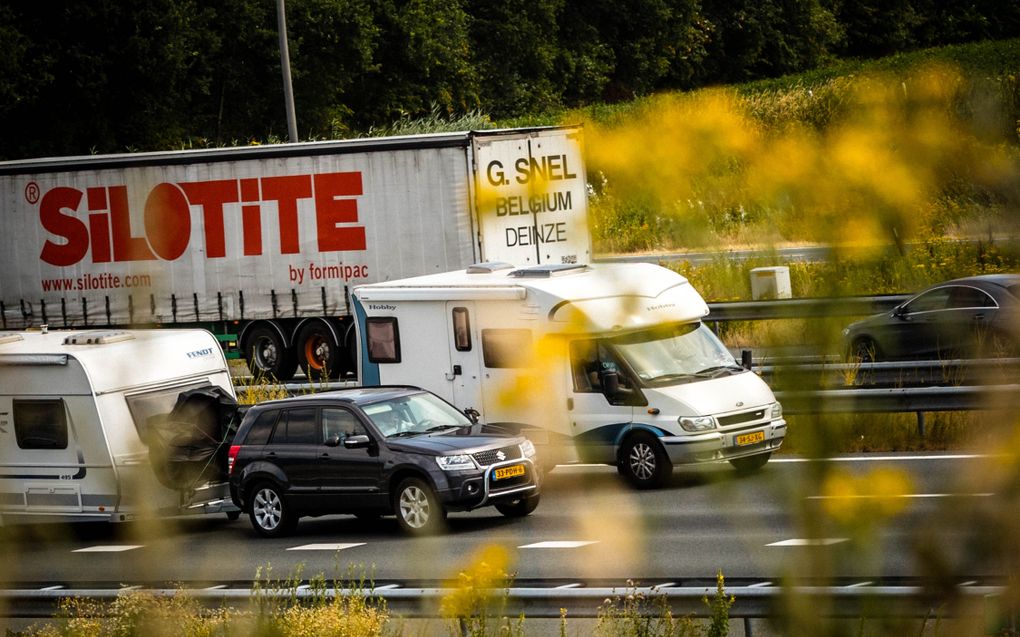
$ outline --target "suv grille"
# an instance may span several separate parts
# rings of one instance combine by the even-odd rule
[[[519,446],[515,445],[497,449],[486,450],[473,454],[473,457],[479,465],[485,467],[498,462],[520,458],[521,454]],[[498,457],[501,452],[504,457]]]

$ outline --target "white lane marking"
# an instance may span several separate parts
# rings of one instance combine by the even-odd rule
[[[986,498],[996,496],[992,493],[931,493],[927,494],[901,494],[891,495],[869,494],[837,495],[830,496],[822,495],[807,496],[806,499],[810,500],[873,499],[891,499],[895,498],[908,499],[925,499],[942,498],[965,497]]]
[[[571,589],[583,587],[581,583],[570,583],[568,584],[557,586],[554,588],[558,589]]]
[[[365,545],[367,543],[314,543],[287,548],[286,551],[313,550],[317,550],[338,551]]]
[[[855,456],[842,456],[823,458],[797,458],[777,457],[770,459],[768,463],[803,463],[823,461],[828,462],[863,462],[888,461],[935,460],[984,459],[994,457],[986,454],[944,454],[940,455],[919,455],[915,456],[895,455]]]
[[[51,591],[60,590],[64,588],[64,586],[62,585],[55,585],[53,586],[45,587],[38,590],[43,591]]]
[[[140,585],[131,585],[129,586],[123,586],[119,589],[117,590],[124,591],[132,591],[141,589],[143,587]]]
[[[772,586],[772,582],[770,581],[763,581],[765,582],[761,582],[750,585],[749,588],[763,588]]]
[[[978,584],[978,582],[974,580],[970,580],[960,584],[959,586],[964,587],[969,586],[973,586],[977,584]]]
[[[651,586],[651,589],[654,590],[668,588],[675,586],[675,582],[667,582],[658,584]]]
[[[804,546],[828,546],[848,541],[847,538],[796,538],[785,540],[772,543],[765,545],[768,547],[781,547]]]
[[[848,585],[844,588],[858,588],[867,587],[873,585],[873,581],[864,581],[854,584]]]
[[[523,545],[517,547],[523,549],[568,548],[576,548],[597,543],[596,541],[546,541]]]
[[[201,590],[208,591],[213,591],[225,589],[227,588],[227,584],[222,584],[218,585],[207,587]]]
[[[73,553],[91,553],[95,552],[99,553],[106,552],[122,552],[142,548],[143,545],[98,545],[74,550]]]
[[[402,588],[400,584],[388,584],[386,585],[377,586],[372,590],[390,590]]]

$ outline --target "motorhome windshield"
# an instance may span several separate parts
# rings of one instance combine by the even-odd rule
[[[677,324],[631,333],[611,339],[611,344],[637,375],[643,384],[651,387],[704,380],[746,371],[735,360],[715,335],[701,323],[688,324]]]

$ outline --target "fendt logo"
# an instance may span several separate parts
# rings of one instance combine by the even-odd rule
[[[366,249],[365,227],[354,225],[358,220],[357,197],[363,194],[361,172],[331,173],[173,183],[161,183],[152,188],[145,200],[142,231],[132,228],[126,185],[90,187],[83,190],[67,187],[55,187],[42,194],[34,182],[26,186],[26,199],[33,204],[39,200],[39,219],[44,229],[60,240],[47,239],[40,254],[41,260],[55,266],[71,266],[83,260],[90,250],[93,263],[142,261],[160,259],[171,261],[181,257],[188,248],[192,227],[192,205],[199,208],[207,258],[226,258],[225,205],[239,203],[243,256],[258,256],[264,253],[262,203],[276,202],[278,218],[280,255],[300,253],[299,218],[299,200],[312,199],[318,252],[354,251]],[[84,199],[88,219],[79,218]]]

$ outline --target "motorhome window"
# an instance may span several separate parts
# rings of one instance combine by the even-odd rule
[[[293,409],[284,411],[272,437],[272,444],[318,444],[318,438],[316,426],[315,408]]]
[[[66,449],[68,445],[68,431],[64,401],[59,400],[13,400],[14,424],[17,443],[20,449]]]
[[[210,382],[197,382],[131,395],[125,397],[126,402],[139,436],[143,443],[148,444],[151,430],[162,423],[170,413],[175,405],[178,397],[181,393],[196,388],[209,386]]]
[[[472,350],[472,343],[470,329],[470,322],[468,309],[463,307],[455,307],[452,311],[453,324],[456,350],[464,352]]]
[[[517,368],[530,367],[532,360],[532,338],[531,331],[526,329],[483,329],[482,336],[483,359],[485,367],[492,368]]]
[[[393,317],[374,317],[366,320],[369,361],[375,363],[400,363],[400,352],[399,335],[397,319]]]
[[[347,410],[339,408],[324,408],[321,415],[323,434],[323,440],[328,440],[333,436],[338,436],[341,441],[349,437],[357,435],[367,435],[367,430],[364,425],[354,414]]]
[[[256,419],[252,424],[244,441],[245,445],[264,445],[268,442],[279,414],[278,410],[268,410],[258,415]]]

